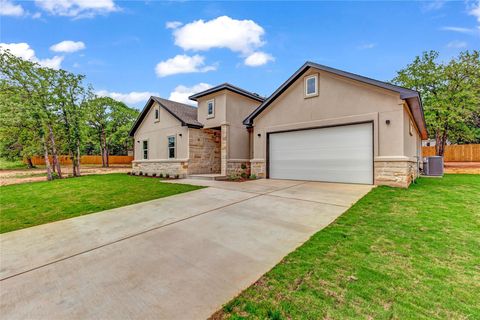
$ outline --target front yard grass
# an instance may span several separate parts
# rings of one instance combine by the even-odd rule
[[[129,176],[123,173],[116,174],[94,175],[59,180],[4,186],[0,187],[0,233],[7,232],[46,223],[92,213],[136,203],[164,197],[198,189],[202,187],[188,185],[164,183],[159,179]]]
[[[405,190],[386,187],[375,188],[330,226],[315,235],[250,287],[212,316],[213,319],[438,319],[480,319],[480,175],[446,175],[443,179],[420,178],[418,183]]]

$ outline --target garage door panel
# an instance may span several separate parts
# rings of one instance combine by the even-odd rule
[[[324,181],[372,184],[373,171],[373,152],[372,129],[371,123],[353,125],[269,134],[269,178]]]

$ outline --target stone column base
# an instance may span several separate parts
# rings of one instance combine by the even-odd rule
[[[250,160],[251,172],[251,174],[256,176],[258,178],[265,178],[266,176],[266,162],[263,160],[258,160],[252,159],[254,160]]]
[[[375,161],[374,166],[375,185],[383,185],[395,187],[399,187],[406,188],[417,178],[418,172],[418,162],[407,160],[409,161]]]

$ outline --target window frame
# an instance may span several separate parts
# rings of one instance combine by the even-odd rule
[[[215,100],[213,99],[209,100],[206,101],[207,109],[207,119],[212,118],[216,117],[215,116]],[[209,110],[209,106],[210,102],[212,105],[212,112],[210,115]]]
[[[147,138],[146,140],[142,140],[142,159],[144,160],[148,160],[149,158],[149,142]],[[147,146],[145,149],[145,141]],[[145,155],[145,151],[146,153],[146,158]]]
[[[319,95],[319,79],[318,74],[311,74],[313,75],[306,76],[304,79],[304,92],[305,98],[314,97]],[[314,79],[315,81],[315,91],[312,93],[308,93],[308,82],[310,79]]]
[[[155,107],[154,114],[154,122],[159,122],[160,120],[160,109],[159,107]]]
[[[413,136],[414,131],[414,127],[413,122],[410,118],[409,120],[409,132],[410,136]]]
[[[176,145],[177,147],[176,140],[176,135],[170,135],[168,136],[167,137],[167,158],[170,159],[176,159],[177,152],[176,151]],[[173,147],[170,147],[169,142],[170,138],[173,138]],[[170,150],[173,149],[173,157],[170,156]]]

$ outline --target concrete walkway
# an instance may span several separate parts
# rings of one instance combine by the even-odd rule
[[[78,319],[90,318],[113,319],[137,318],[146,319],[205,319],[270,269],[286,255],[304,242],[313,234],[330,223],[370,190],[372,186],[276,180],[259,180],[240,183],[215,181],[179,180],[175,182],[211,186],[200,190],[8,233],[0,235],[0,313],[6,319],[57,319],[61,318]]]

